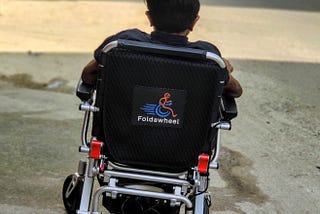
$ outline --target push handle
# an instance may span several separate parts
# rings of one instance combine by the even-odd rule
[[[221,68],[225,68],[226,67],[224,62],[221,57],[214,53],[199,49],[182,47],[171,46],[163,44],[158,44],[147,42],[136,41],[130,40],[119,39],[119,40],[114,41],[107,44],[102,50],[103,53],[107,53],[109,51],[113,48],[117,47],[124,48],[130,50],[141,51],[147,53],[181,57],[193,59],[208,60],[212,60],[216,62]]]

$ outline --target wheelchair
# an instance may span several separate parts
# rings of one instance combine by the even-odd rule
[[[117,40],[108,44],[103,48],[97,83],[93,89],[80,80],[77,87],[77,95],[83,102],[78,109],[85,112],[82,130],[82,144],[78,151],[87,154],[87,161],[79,160],[78,171],[65,179],[62,190],[63,203],[68,213],[87,214],[109,213],[118,214],[174,214],[183,212],[187,214],[208,214],[211,203],[211,196],[208,191],[209,179],[209,169],[219,169],[218,160],[220,149],[220,130],[231,130],[231,120],[237,116],[235,99],[223,96],[223,90],[226,68],[222,59],[215,54],[202,50],[126,40]],[[90,130],[91,136],[87,138]]]

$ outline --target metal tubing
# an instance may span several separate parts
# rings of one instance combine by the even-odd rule
[[[219,156],[220,150],[221,133],[221,132],[220,128],[219,130],[218,128],[217,133],[216,148],[215,147],[214,155],[213,159],[210,164],[211,166],[211,163],[216,163],[214,164],[218,166],[217,161]]]
[[[209,167],[211,169],[218,169],[219,168],[219,164],[216,162],[212,162],[214,161],[210,162]]]
[[[89,148],[89,144],[87,139],[87,135],[88,129],[90,118],[90,111],[86,111],[84,117],[82,129],[82,134],[81,132],[82,138],[81,137],[82,141],[82,146],[85,148]]]
[[[113,41],[109,43],[103,47],[102,52],[106,53],[112,49],[113,48],[117,47],[118,45],[118,41]]]
[[[86,146],[84,146],[83,145],[79,147],[79,152],[84,153],[89,153],[90,152],[90,148]]]
[[[228,121],[220,121],[216,123],[212,123],[211,126],[212,128],[216,128],[217,130],[216,144],[213,156],[213,160],[210,163],[209,167],[215,169],[219,168],[218,167],[218,162],[217,162],[219,155],[220,151],[221,133],[221,129],[224,130],[230,130],[231,128],[231,123]]]
[[[126,172],[121,172],[115,171],[107,170],[104,172],[105,178],[108,177],[125,178],[137,180],[150,181],[160,183],[172,184],[182,186],[190,186],[190,184],[188,181],[180,179],[169,178],[165,177],[151,176],[153,175],[138,174]]]
[[[208,185],[208,177],[206,176],[202,176],[200,175],[198,179],[199,179],[199,183],[201,184],[197,187],[199,193],[200,192],[204,192],[206,189]]]
[[[99,108],[89,104],[89,103],[86,102],[86,103],[80,105],[79,108],[80,111],[84,111],[97,112],[99,111]]]
[[[213,123],[211,125],[212,128],[227,130],[231,130],[231,123],[227,121],[219,121],[221,122]]]
[[[83,211],[77,210],[76,214],[95,214],[88,211]],[[100,214],[102,213],[97,213]]]
[[[204,193],[197,195],[195,201],[195,212],[193,213],[198,214],[203,214],[204,212],[203,213],[204,209]]]
[[[214,61],[222,68],[225,68],[226,66],[224,62],[221,57],[216,54],[215,54],[211,52],[207,52],[206,54],[206,58]]]
[[[89,158],[89,163],[87,164],[86,173],[84,181],[83,189],[81,197],[80,206],[79,210],[83,212],[85,211],[89,211],[91,198],[93,186],[94,176],[92,175],[92,171],[94,159]]]
[[[187,209],[192,209],[192,203],[187,197],[179,195],[176,195],[168,193],[164,193],[154,192],[142,190],[131,189],[119,187],[114,187],[106,186],[98,189],[94,194],[92,210],[92,212],[97,212],[98,210],[99,202],[99,198],[102,193],[106,192],[113,193],[111,192],[116,193],[139,196],[155,198],[167,200],[172,200],[180,201],[184,203],[185,203]]]
[[[115,164],[111,162],[108,162],[109,166],[115,169],[123,171],[135,172],[140,173],[156,175],[171,177],[178,177],[187,173],[185,172],[176,173],[172,173],[157,171],[147,170],[132,168],[121,166]]]

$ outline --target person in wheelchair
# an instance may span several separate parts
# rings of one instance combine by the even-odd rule
[[[240,97],[242,93],[242,88],[239,82],[232,76],[233,68],[229,61],[221,56],[219,49],[214,45],[205,41],[200,41],[192,42],[188,41],[188,35],[194,28],[199,19],[199,14],[200,4],[199,0],[145,0],[148,9],[145,13],[153,29],[153,31],[149,34],[137,29],[130,29],[122,31],[105,39],[101,45],[94,51],[94,59],[87,64],[84,68],[81,75],[82,83],[88,88],[92,88],[96,87],[97,79],[107,79],[103,72],[98,73],[105,64],[107,68],[107,65],[108,58],[104,50],[105,46],[114,41],[124,40],[128,41],[136,41],[145,43],[166,45],[166,47],[177,47],[203,50],[217,55],[222,58],[223,62],[227,69],[224,68],[222,72],[219,72],[220,78],[220,86],[218,88],[223,88],[224,95],[234,98]],[[190,126],[184,130],[180,127],[179,118],[185,110],[183,109],[178,112],[179,108],[170,108],[174,99],[176,105],[178,100],[171,98],[171,92],[176,93],[177,97],[181,97],[183,106],[185,103],[186,91],[177,89],[172,90],[175,86],[170,87],[171,83],[168,86],[164,85],[158,86],[158,90],[162,90],[165,88],[172,88],[168,91],[163,91],[160,97],[157,98],[154,105],[158,104],[158,109],[153,106],[156,114],[158,113],[159,118],[151,117],[152,121],[146,121],[150,123],[146,125],[144,120],[149,120],[149,118],[145,117],[150,109],[150,103],[142,106],[138,105],[139,109],[145,111],[146,115],[136,117],[137,121],[131,122],[135,126],[128,125],[129,121],[127,119],[125,123],[118,122],[122,125],[116,124],[115,126],[120,128],[124,133],[120,133],[127,139],[122,139],[116,142],[117,146],[108,148],[107,154],[115,152],[123,158],[123,153],[127,153],[132,148],[137,150],[137,148],[133,148],[136,142],[142,143],[138,148],[145,149],[143,154],[147,155],[147,158],[134,157],[136,162],[132,166],[140,166],[144,167],[144,163],[149,161],[157,169],[161,171],[163,169],[175,172],[180,172],[188,167],[189,171],[189,163],[199,161],[194,159],[190,160],[183,160],[184,156],[178,161],[180,165],[176,168],[173,166],[169,166],[172,162],[159,163],[158,160],[153,162],[153,159],[157,159],[160,151],[150,151],[148,147],[145,143],[149,143],[154,140],[152,148],[155,150],[159,149],[157,143],[163,143],[162,148],[166,145],[173,146],[175,149],[188,143],[193,144],[187,150],[198,157],[198,152],[203,148],[198,148],[202,141],[195,138],[199,137],[200,133],[206,135],[208,124],[204,124],[206,127],[197,123],[208,116],[213,106],[213,101],[209,103],[205,102],[207,105],[204,104],[197,109],[200,113],[198,114],[186,117]],[[105,193],[103,196],[103,205],[108,209],[110,213],[132,213],[152,213],[175,214],[179,213],[180,207],[178,206],[169,206],[168,203],[159,205],[157,200],[151,200],[147,197],[122,197],[110,200],[110,197],[107,197]],[[80,207],[80,211],[76,213],[88,213],[82,211],[87,209],[91,200],[86,198],[86,194],[90,193],[92,187],[88,188],[82,187],[85,189],[79,197],[77,194],[77,200],[73,202],[73,196],[70,189],[70,195],[67,187],[73,186],[71,181],[69,185],[72,175],[66,183],[64,198],[65,207],[72,213]],[[213,92],[217,87],[212,84],[208,84],[211,86],[203,86],[201,90],[197,91],[198,87],[193,87],[194,72],[189,73],[186,78],[188,87],[196,90],[187,92],[197,96],[199,93],[204,97],[203,93],[206,93],[205,97],[213,98],[216,96]],[[103,121],[116,121],[119,119],[113,115],[115,114],[122,118],[124,114],[128,116],[129,109],[112,109],[113,112],[105,111],[106,107],[101,105],[97,105],[103,113]],[[141,89],[146,90],[151,93],[148,80],[144,80],[140,80],[139,77],[134,77],[135,84],[139,85],[139,87],[135,87],[133,94],[141,92]],[[140,183],[135,181],[131,184],[132,180],[121,177],[118,183],[119,187],[124,187],[132,185],[142,185],[146,184],[144,180]],[[161,189],[166,193],[175,194],[175,191],[172,185],[164,184],[159,184],[153,182],[152,185]],[[164,117],[167,113],[169,117],[168,121],[178,126],[172,128],[171,124],[161,124],[154,125],[156,121],[162,116]],[[117,81],[124,85],[118,87],[122,89],[128,86],[122,78],[131,78],[126,75],[129,74],[126,70],[124,73],[117,77]],[[113,89],[112,88],[113,95],[103,95],[105,96],[102,100],[114,100],[119,98],[114,96],[115,93],[118,97],[118,91]],[[173,145],[171,144],[178,135],[184,135],[183,140],[177,145]],[[195,199],[191,197],[189,202],[197,204],[202,204],[198,201],[207,201],[207,199]],[[98,124],[102,123],[99,111],[95,117],[94,123]],[[180,78],[180,73],[174,69],[167,72],[175,71],[175,80],[183,80],[183,77]],[[98,125],[95,130],[93,136],[99,136],[102,132]],[[170,160],[176,161],[177,158],[172,156],[182,157],[180,155],[171,153],[168,155],[171,156]],[[114,83],[110,82],[103,82],[103,85],[112,85],[112,87],[117,87],[118,82]],[[203,100],[197,98],[191,102],[193,107]],[[202,81],[206,82],[207,78],[206,74],[199,75],[197,74]],[[130,142],[130,143],[121,145],[121,149],[117,150],[119,145],[117,144],[121,141]],[[204,211],[200,213],[209,213],[209,205],[203,206]],[[212,151],[214,145],[208,144],[206,151]],[[197,197],[207,191],[204,189],[192,197]],[[134,135],[138,131],[143,140],[138,139]],[[113,129],[114,125],[110,125],[110,127],[104,128],[111,133],[110,129]],[[212,132],[208,138],[215,138],[215,131]],[[192,213],[199,213],[199,207],[194,207],[196,211]],[[210,71],[210,81],[215,73]],[[102,179],[100,185],[103,186],[107,184]],[[166,75],[162,74],[158,76],[163,80]],[[99,138],[106,139],[104,133]],[[204,177],[208,179],[209,174],[205,173]],[[186,213],[192,212],[189,207]],[[203,69],[213,69],[210,66]],[[192,138],[191,142],[183,142],[188,140]],[[81,196],[81,206],[78,200]],[[101,101],[108,105],[109,102]],[[211,123],[211,128],[216,128]],[[121,64],[127,64],[126,60]],[[130,210],[126,212],[122,212],[122,210]],[[163,128],[159,131],[158,127],[162,127]],[[166,137],[170,138],[173,140],[167,140]],[[137,211],[134,210],[143,210],[143,212]],[[123,106],[122,101],[118,101]],[[157,210],[152,208],[157,206]],[[146,69],[142,66],[141,70]],[[78,97],[84,101],[87,100]],[[136,116],[133,111],[132,115]],[[87,131],[83,128],[84,133]],[[116,135],[112,132],[113,137]],[[154,65],[147,64],[152,67]],[[141,81],[145,83],[141,85]],[[217,164],[214,168],[218,168]],[[193,132],[196,135],[192,136]],[[202,114],[201,112],[208,112]],[[180,196],[174,195],[178,198]],[[136,67],[135,70],[139,70]],[[128,166],[130,166],[130,160]],[[112,173],[109,170],[108,173]],[[93,178],[89,178],[90,181]],[[190,113],[190,108],[188,112]],[[148,165],[148,170],[150,169]],[[203,186],[208,186],[204,184]]]
[[[101,64],[101,56],[102,48],[107,44],[118,39],[123,39],[146,42],[171,45],[173,46],[184,47],[206,50],[221,56],[219,49],[214,45],[205,41],[200,41],[192,42],[188,41],[188,35],[194,28],[200,17],[198,13],[200,8],[200,4],[199,0],[145,0],[148,9],[145,13],[153,30],[150,35],[137,29],[131,29],[120,32],[105,39],[103,43],[94,51],[94,59],[87,64],[84,68],[81,77],[84,83],[88,84],[88,86],[94,86],[96,82],[99,62]],[[226,84],[224,88],[224,95],[236,98],[241,96],[242,92],[242,88],[238,80],[235,79],[232,74],[233,70],[233,67],[227,59],[222,58],[227,66],[228,74],[225,78],[226,80]]]

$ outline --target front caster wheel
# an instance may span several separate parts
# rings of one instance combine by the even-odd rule
[[[68,214],[76,214],[76,211],[79,209],[80,205],[81,198],[83,186],[83,180],[76,174],[72,174],[67,177],[64,182],[62,192],[62,197],[65,208]]]

